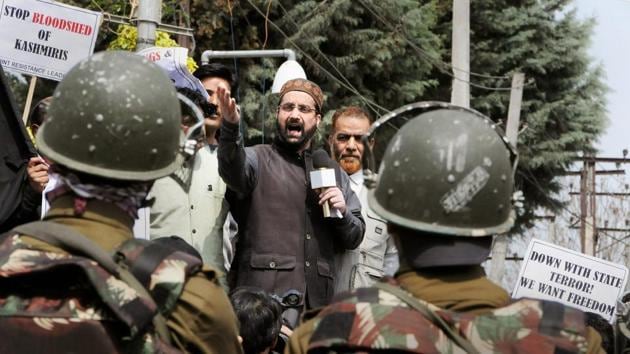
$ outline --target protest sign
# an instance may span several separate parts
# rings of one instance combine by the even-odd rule
[[[50,1],[38,0],[0,0],[0,57],[0,64],[5,68],[36,76],[59,81],[72,66],[93,53],[96,39],[101,19],[100,13]]]
[[[621,296],[625,288],[628,277],[628,268],[622,265],[616,264],[539,240],[533,239],[530,243],[512,295],[515,298],[525,297],[557,301],[584,311],[597,313],[612,323],[614,318],[617,299]]]
[[[137,54],[142,55],[147,59],[155,63],[164,69],[173,83],[177,87],[185,87],[198,92],[207,99],[209,98],[206,90],[199,80],[190,73],[186,65],[188,55],[188,49],[181,47],[152,47],[141,50]]]

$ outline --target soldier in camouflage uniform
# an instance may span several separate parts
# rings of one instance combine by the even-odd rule
[[[200,259],[182,251],[174,251],[167,256],[157,255],[158,263],[142,282],[146,289],[130,286],[131,282],[108,273],[91,259],[41,241],[34,233],[14,232],[4,236],[0,243],[0,334],[0,352],[47,353],[181,352],[200,353],[241,353],[236,319],[226,295],[219,285],[215,271],[202,265]],[[117,257],[131,265],[143,250],[155,246],[147,241],[133,240],[132,227],[138,208],[143,205],[152,182],[171,173],[180,165],[180,105],[173,85],[161,69],[137,55],[120,52],[107,52],[97,54],[77,64],[57,87],[47,120],[39,130],[37,138],[41,153],[54,163],[50,171],[58,175],[60,183],[50,194],[51,208],[45,218],[51,230],[64,227],[71,240],[81,239],[106,252],[117,250]],[[166,321],[160,340],[171,343],[163,347],[155,337],[135,336],[149,327],[159,311]],[[37,339],[46,337],[46,344],[37,347]]]
[[[396,277],[337,297],[334,302],[295,330],[285,354],[310,353],[394,352],[399,353],[534,353],[575,352],[602,353],[599,334],[585,326],[584,313],[557,303],[525,299],[513,302],[507,292],[487,279],[481,264],[488,257],[493,235],[508,232],[513,224],[515,216],[512,206],[513,179],[517,154],[493,122],[477,112],[443,103],[427,102],[405,106],[383,117],[372,126],[366,139],[389,140],[389,145],[377,142],[374,147],[384,146],[388,148],[367,152],[371,159],[366,172],[369,206],[388,222],[388,230],[393,236],[399,251],[400,267]],[[372,173],[379,164],[378,177]]]

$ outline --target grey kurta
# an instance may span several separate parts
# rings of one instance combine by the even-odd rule
[[[359,247],[353,250],[347,250],[341,254],[337,254],[335,259],[337,272],[335,287],[335,294],[361,287],[373,286],[374,282],[386,275],[393,276],[399,266],[398,253],[393,240],[387,232],[387,223],[377,215],[369,208],[367,200],[367,189],[363,184],[363,174],[361,170],[350,176],[352,190],[357,194],[362,205],[362,214],[366,224],[365,236]]]

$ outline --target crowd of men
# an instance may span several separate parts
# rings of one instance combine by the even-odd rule
[[[17,204],[13,219],[23,223],[0,239],[0,284],[0,333],[4,334],[0,352],[137,352],[252,353],[390,352],[411,353],[502,353],[603,352],[601,335],[586,324],[584,313],[555,303],[528,299],[512,300],[506,291],[486,278],[481,264],[489,255],[493,235],[509,231],[514,222],[512,198],[516,152],[489,118],[471,110],[446,104],[416,105],[376,121],[360,106],[340,107],[334,112],[325,150],[315,146],[314,137],[322,122],[326,98],[317,83],[304,79],[291,79],[282,86],[276,110],[277,128],[273,143],[245,147],[240,127],[241,112],[231,93],[238,83],[228,68],[219,64],[202,65],[194,74],[207,92],[174,87],[163,69],[139,56],[119,51],[94,54],[73,68],[60,83],[51,98],[37,105],[29,121],[39,153],[28,161],[21,202]],[[149,208],[150,241],[134,238],[133,226],[142,208]],[[312,172],[322,168],[333,171],[335,186],[312,189]],[[374,158],[375,144],[382,144],[378,170],[363,163]],[[397,127],[385,142],[377,139],[383,126]],[[197,107],[184,115],[178,93]]]

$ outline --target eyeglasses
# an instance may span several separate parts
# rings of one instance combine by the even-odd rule
[[[296,107],[297,106],[293,103],[285,103],[279,106],[281,110],[288,113],[293,111]],[[314,108],[309,107],[305,105],[297,105],[298,110],[300,113],[307,114],[316,111],[316,109]]]
[[[338,142],[346,142],[350,140],[352,138],[354,138],[356,142],[363,142],[363,138],[367,136],[366,134],[355,134],[337,133],[335,136],[335,140]]]

